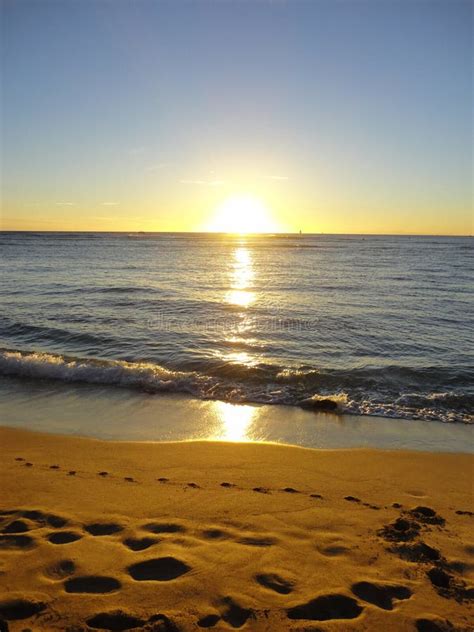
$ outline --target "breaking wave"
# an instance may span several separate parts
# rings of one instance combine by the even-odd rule
[[[418,369],[395,366],[346,370],[329,369],[323,370],[305,366],[292,368],[269,364],[249,365],[241,364],[204,363],[195,370],[175,370],[150,362],[132,362],[78,357],[41,352],[25,351],[14,349],[0,349],[0,375],[39,380],[55,380],[68,383],[82,383],[126,388],[151,393],[169,392],[184,393],[203,399],[217,399],[230,402],[299,405],[309,398],[316,402],[315,409],[324,409],[324,401],[332,401],[339,412],[402,418],[413,418],[451,422],[474,423],[474,393],[471,385],[474,381],[474,371],[463,368],[452,368],[429,367]]]

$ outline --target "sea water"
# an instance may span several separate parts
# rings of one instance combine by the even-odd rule
[[[471,238],[396,236],[290,235],[239,236],[210,234],[96,233],[24,233],[0,232],[0,370],[2,395],[25,390],[79,385],[120,390],[121,397],[141,393],[158,398],[161,393],[181,393],[196,399],[229,403],[298,406],[307,398],[334,401],[338,412],[390,418],[395,425],[398,419],[468,423],[474,421],[473,294],[472,290],[473,242]]]

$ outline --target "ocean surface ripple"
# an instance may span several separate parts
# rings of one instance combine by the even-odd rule
[[[0,265],[3,282],[0,288],[0,375],[27,380],[55,380],[143,390],[148,393],[181,392],[205,399],[297,405],[307,398],[334,400],[341,412],[466,423],[474,421],[474,364],[472,268],[472,238],[305,235],[245,236],[157,234],[0,233]]]

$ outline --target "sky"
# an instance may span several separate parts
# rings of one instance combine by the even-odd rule
[[[226,227],[224,218],[237,213],[243,229],[253,216],[273,230],[334,233],[473,234],[472,183],[472,56],[473,4],[468,0],[1,0],[1,230],[199,231]]]

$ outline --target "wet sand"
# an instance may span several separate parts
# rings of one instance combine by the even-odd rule
[[[0,465],[0,618],[5,629],[43,631],[127,630],[183,631],[240,629],[260,631],[383,630],[472,630],[474,589],[473,476],[474,459],[471,455],[361,449],[351,450],[313,450],[269,444],[211,442],[161,443],[108,442],[1,428],[2,459]]]
[[[116,388],[105,388],[93,385],[29,382],[27,387],[17,380],[5,378],[0,382],[0,417],[7,426],[57,434],[89,436],[97,439],[135,441],[257,441],[324,449],[355,448],[401,449],[434,452],[474,452],[474,424],[430,422],[418,419],[397,419],[382,417],[327,413],[304,410],[296,406],[237,404],[215,400],[201,400],[179,394],[165,394],[156,395]]]

